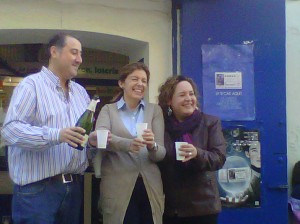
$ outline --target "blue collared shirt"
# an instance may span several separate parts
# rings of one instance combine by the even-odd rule
[[[10,175],[13,181],[19,185],[23,185],[47,178],[62,173],[83,173],[88,165],[86,150],[80,151],[72,148],[65,143],[60,143],[59,134],[61,129],[74,126],[79,117],[86,109],[90,100],[86,90],[78,84],[72,81],[69,82],[69,91],[66,95],[60,84],[59,78],[44,66],[40,72],[26,77],[14,90],[4,123],[1,132],[2,138],[8,146],[8,158]]]
[[[144,108],[145,104],[144,100],[141,100],[139,104],[135,110],[133,111],[128,108],[125,101],[124,100],[123,96],[117,103],[117,108],[119,112],[121,118],[125,126],[132,136],[137,136],[136,129],[136,123],[139,123],[144,122]]]

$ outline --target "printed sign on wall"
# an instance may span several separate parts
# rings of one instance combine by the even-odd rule
[[[254,82],[253,59],[253,45],[249,44],[250,45],[202,45],[203,79],[203,111],[207,113],[215,115],[219,117],[223,120],[231,121],[234,120],[255,120]]]

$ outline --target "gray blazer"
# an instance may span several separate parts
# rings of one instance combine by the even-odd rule
[[[132,141],[135,136],[132,136],[123,123],[119,115],[116,104],[117,103],[105,105],[102,109],[97,120],[96,129],[106,129],[111,131],[112,135],[112,139],[106,150],[100,150],[97,152],[102,154],[100,194],[100,199],[103,215],[104,224],[122,224],[138,175],[141,174],[147,191],[152,210],[154,224],[161,224],[164,207],[164,195],[160,171],[156,163],[164,158],[166,151],[164,145],[164,123],[162,111],[159,105],[147,103],[145,104],[144,121],[148,123],[148,128],[152,130],[155,136],[155,140],[158,145],[158,151],[148,151],[145,146],[139,153],[129,152],[129,148]]]

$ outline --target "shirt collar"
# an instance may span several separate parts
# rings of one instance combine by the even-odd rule
[[[47,76],[51,83],[52,83],[57,87],[61,87],[60,82],[60,81],[59,77],[52,72],[52,71],[47,68],[43,66],[42,68],[42,72]],[[72,91],[74,82],[70,80],[68,80],[68,87],[69,91]]]
[[[126,110],[126,103],[123,97],[117,102],[117,108],[118,110],[122,109]],[[138,106],[138,108],[141,104],[144,109],[145,105],[145,101],[142,99],[139,104]]]

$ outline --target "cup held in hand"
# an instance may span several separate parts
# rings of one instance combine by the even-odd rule
[[[145,129],[147,129],[147,123],[136,123],[136,127],[137,137],[138,138],[142,140],[143,140],[142,134],[143,135]]]
[[[108,131],[109,130],[97,130],[97,148],[104,149],[105,149],[107,145]]]
[[[185,159],[185,158],[186,157],[179,154],[183,152],[178,149],[183,145],[189,144],[186,142],[175,142],[176,154],[176,159],[181,161]]]

